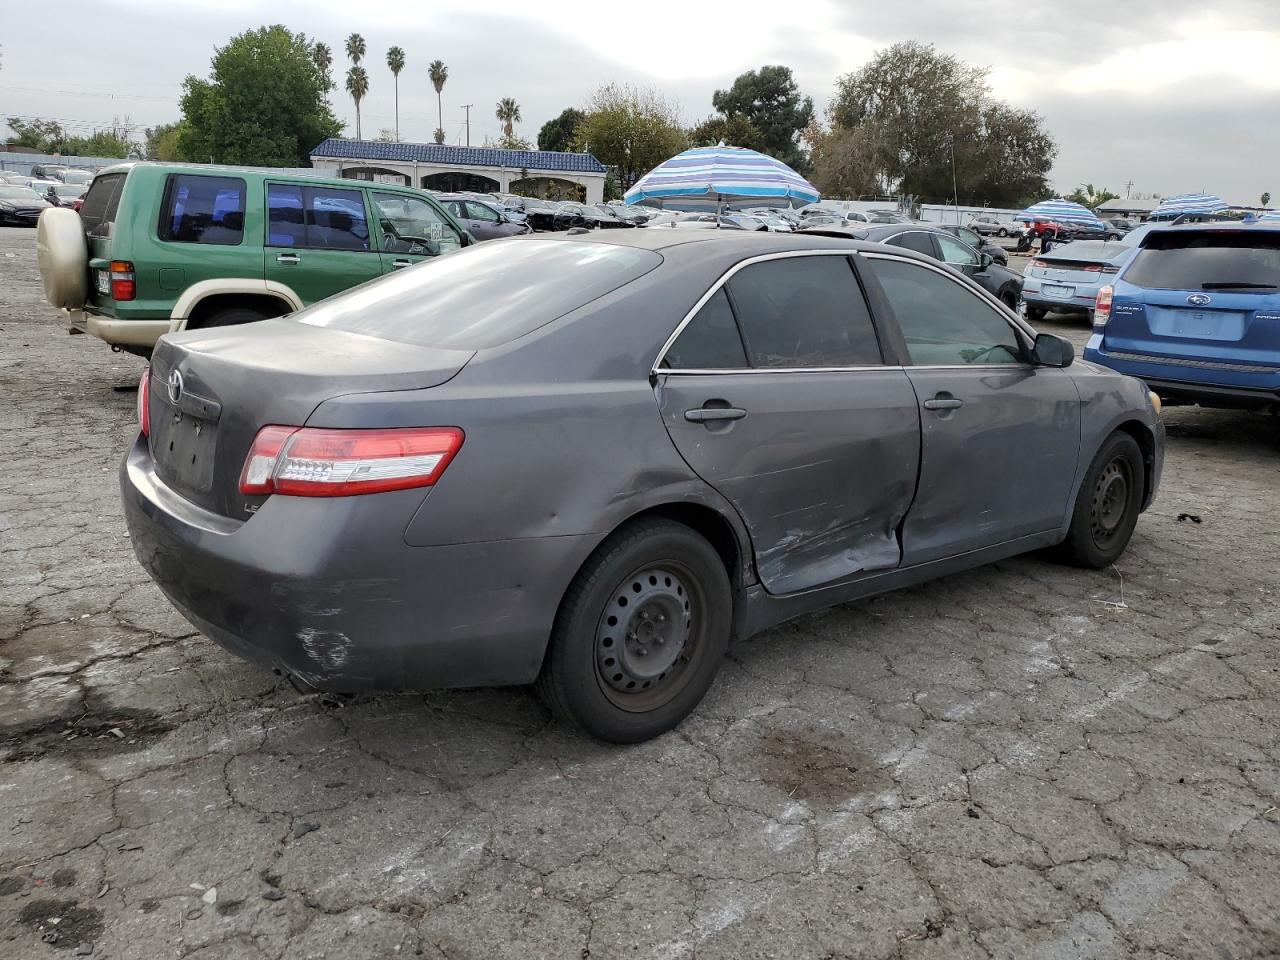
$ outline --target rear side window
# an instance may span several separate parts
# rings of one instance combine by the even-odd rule
[[[528,239],[512,244],[480,244],[431,260],[321,302],[293,316],[300,322],[417,345],[464,350],[484,349],[512,341],[644,275],[663,261],[652,251],[603,243]]]
[[[860,287],[847,257],[826,255],[785,258],[748,265],[732,277],[727,286],[753,367],[837,367],[879,365],[882,361],[878,340]]]
[[[237,245],[243,240],[245,201],[245,182],[240,178],[197,175],[171,175],[167,181],[158,232],[160,239],[165,241],[221,245]]]
[[[667,351],[661,364],[665,368],[680,370],[741,369],[749,366],[737,325],[723,286],[707,301]]]
[[[89,188],[80,212],[81,219],[87,234],[104,234],[107,226],[114,222],[126,176],[125,172],[97,176]]]
[[[270,183],[267,189],[268,217],[268,246],[359,251],[370,251],[370,236],[363,192],[358,189],[304,186],[297,184]]]
[[[1243,230],[1233,232],[1221,231],[1152,233],[1124,275],[1125,280],[1138,286],[1155,289],[1247,291],[1253,289],[1265,292],[1280,288],[1280,232]]]
[[[919,231],[909,231],[889,239],[887,243],[915,251],[936,259],[936,255],[930,234]]]

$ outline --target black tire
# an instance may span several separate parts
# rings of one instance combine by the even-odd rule
[[[261,321],[268,318],[267,314],[253,307],[235,306],[217,310],[188,322],[186,329],[205,329],[217,327],[232,326]]]
[[[1118,241],[1121,239],[1121,235],[1117,233],[1112,233],[1106,235],[1105,239],[1109,241]]]
[[[1042,321],[1045,319],[1047,312],[1045,308],[1032,306],[1028,305],[1026,309],[1026,316],[1027,320],[1034,323]]]
[[[999,299],[1010,309],[1017,312],[1019,298],[1017,292],[1012,290],[1006,290],[1001,292]]]
[[[683,524],[662,520],[641,520],[620,529],[594,552],[572,581],[558,611],[543,668],[537,682],[539,693],[553,713],[603,741],[626,744],[649,740],[675,727],[697,706],[709,688],[724,658],[731,629],[732,599],[729,578],[721,557],[705,539]]]
[[[1009,235],[1007,230],[1004,228],[1000,228],[997,232],[997,236],[1001,238],[1005,238]]]
[[[1068,534],[1059,549],[1062,559],[1079,566],[1098,569],[1112,565],[1126,549],[1137,521],[1144,495],[1145,477],[1142,452],[1134,438],[1124,432],[1116,432],[1107,438],[1093,459],[1077,497]]]

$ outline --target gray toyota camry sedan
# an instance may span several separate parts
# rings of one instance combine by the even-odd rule
[[[607,741],[637,742],[672,728],[694,709],[713,681],[731,637],[745,637],[800,614],[1048,546],[1076,565],[1101,568],[1119,557],[1158,486],[1164,449],[1158,400],[1138,381],[1075,359],[1067,341],[1035,331],[960,273],[901,247],[796,234],[639,230],[491,241],[354,289],[286,318],[162,337],[140,389],[140,431],[120,474],[135,554],[180,612],[221,646],[319,689],[350,691],[535,683],[555,712]]]

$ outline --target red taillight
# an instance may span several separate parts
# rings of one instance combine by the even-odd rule
[[[112,299],[116,301],[131,301],[135,299],[136,289],[134,267],[131,261],[112,261],[110,265],[110,282]]]
[[[1092,273],[1102,273],[1102,264],[1088,264],[1083,267],[1083,272]]]
[[[1034,268],[1047,268],[1049,264],[1045,261],[1040,259],[1032,260],[1031,266]]]
[[[146,364],[142,373],[137,391],[137,415],[140,429],[143,436],[149,436],[149,403],[150,365]]]
[[[324,429],[269,425],[259,431],[248,454],[240,480],[241,493],[253,495],[275,494],[318,497],[348,496],[434,485],[462,444],[464,431],[453,427],[391,429]]]
[[[1109,284],[1101,287],[1098,292],[1094,312],[1093,325],[1098,328],[1105,327],[1111,316],[1113,297],[1113,287]]]

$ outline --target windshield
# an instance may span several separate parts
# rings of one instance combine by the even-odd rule
[[[652,251],[608,244],[522,238],[481,244],[421,264],[321,302],[293,316],[303,323],[423,346],[469,350],[492,347],[516,339],[640,277],[661,263],[661,257]]]
[[[1280,289],[1280,232],[1244,229],[1236,231],[1173,231],[1152,233],[1123,277],[1127,282],[1152,289],[1189,290],[1238,290],[1259,289],[1267,291]]]
[[[39,194],[32,190],[24,187],[0,186],[0,199],[29,201],[42,199]]]

